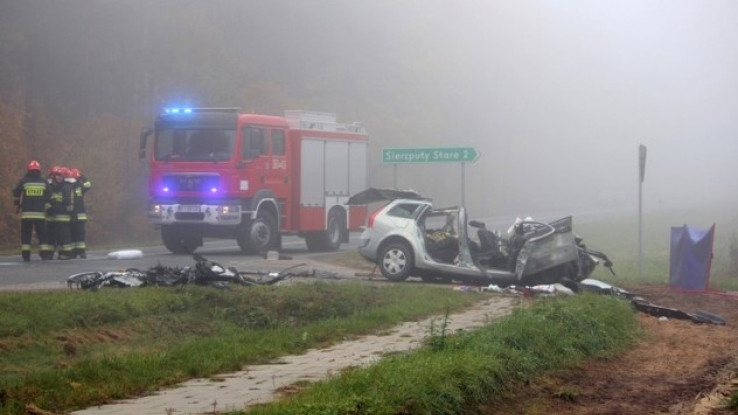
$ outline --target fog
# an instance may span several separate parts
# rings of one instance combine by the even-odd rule
[[[397,165],[381,164],[382,148],[427,147],[475,147],[482,157],[463,166],[466,202],[478,216],[558,210],[618,209],[637,211],[639,143],[649,148],[643,193],[645,210],[736,203],[735,187],[738,121],[738,4],[734,1],[633,0],[621,1],[504,1],[380,0],[357,2],[330,0],[290,1],[79,1],[66,4],[36,0],[27,2],[2,1],[4,31],[0,51],[6,58],[22,48],[28,55],[16,66],[0,65],[5,91],[14,91],[15,79],[36,85],[24,91],[30,102],[57,100],[57,112],[111,112],[128,114],[135,129],[147,125],[158,107],[177,101],[212,106],[239,106],[246,110],[276,114],[288,108],[337,112],[340,121],[363,121],[370,134],[370,185],[414,189],[446,206],[461,202],[462,165],[455,164]],[[67,105],[67,99],[83,100],[85,105]]]
[[[738,2],[659,1],[577,2],[526,1],[522,2],[427,2],[403,3],[406,22],[403,33],[423,32],[428,36],[415,37],[414,48],[426,49],[446,71],[439,80],[438,102],[444,107],[444,130],[430,139],[441,145],[466,143],[482,151],[482,158],[466,168],[467,200],[478,208],[496,212],[544,210],[550,208],[622,207],[636,211],[638,190],[638,144],[649,148],[643,189],[645,209],[736,202],[733,182],[738,170],[736,165],[738,120],[734,113],[738,106],[738,26]],[[414,176],[415,166],[399,167],[403,184],[425,189],[441,200],[445,191]],[[444,171],[449,182],[460,178],[460,169],[449,166],[431,166]]]

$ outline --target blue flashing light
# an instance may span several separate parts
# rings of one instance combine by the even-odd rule
[[[168,191],[169,193],[169,187],[163,187],[163,192],[167,193]]]
[[[181,114],[179,113],[189,114],[193,113],[193,109],[191,108],[165,108],[164,111],[165,114]]]
[[[216,187],[212,187],[211,190],[212,193],[217,193],[218,189]]]

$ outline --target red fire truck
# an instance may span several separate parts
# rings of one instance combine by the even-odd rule
[[[280,248],[282,233],[303,236],[310,251],[329,251],[338,249],[340,243],[348,241],[348,231],[359,229],[366,219],[367,206],[346,206],[348,196],[367,188],[367,156],[368,136],[360,123],[344,124],[336,123],[336,114],[310,111],[286,111],[283,117],[242,113],[236,108],[168,108],[156,118],[153,128],[141,132],[140,158],[146,158],[147,138],[153,134],[153,149],[150,158],[149,195],[149,218],[160,231],[163,243],[172,253],[192,253],[206,237],[235,239],[243,252],[256,253]]]

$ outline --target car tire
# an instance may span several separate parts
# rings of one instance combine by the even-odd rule
[[[379,258],[379,267],[383,276],[389,280],[398,282],[407,279],[413,271],[414,265],[414,255],[412,249],[407,243],[401,242],[392,242],[385,246],[381,251]]]

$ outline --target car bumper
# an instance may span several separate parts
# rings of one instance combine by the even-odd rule
[[[241,224],[241,207],[237,205],[197,204],[150,204],[148,216],[150,220],[153,224],[164,225],[183,223],[199,223],[213,225],[229,226]]]
[[[377,247],[372,244],[372,238],[366,231],[361,234],[358,250],[359,254],[366,259],[372,262],[376,262],[377,256]]]

